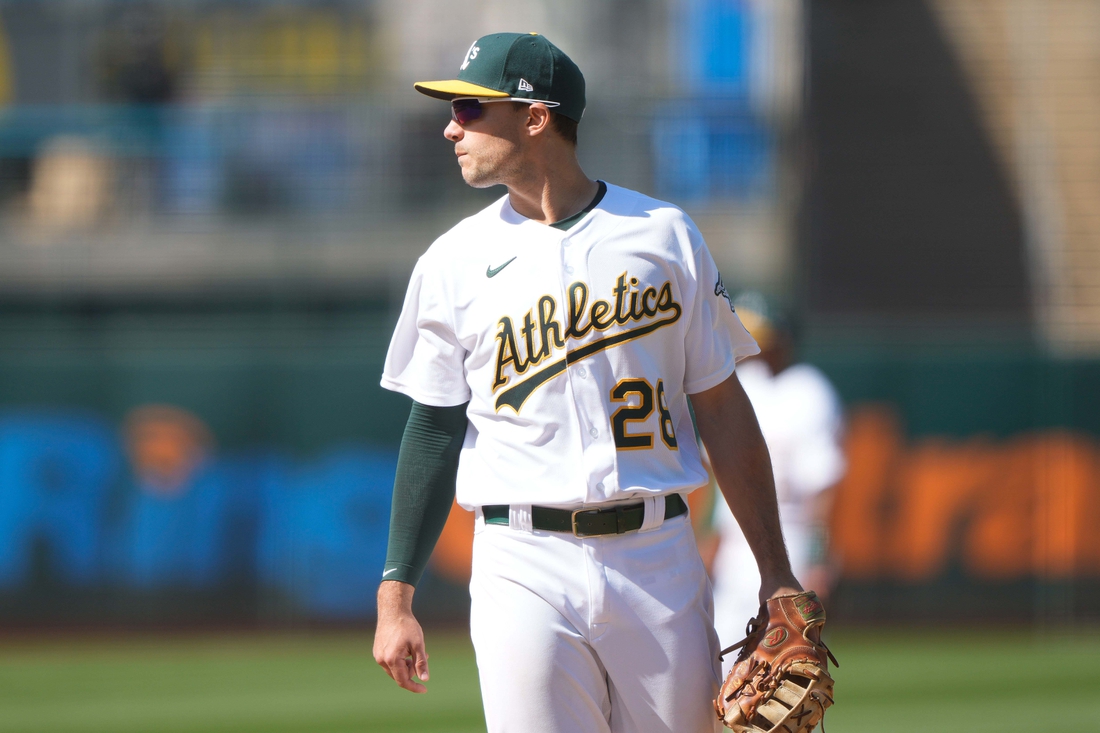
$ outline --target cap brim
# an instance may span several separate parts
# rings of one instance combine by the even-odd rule
[[[459,97],[485,97],[508,98],[510,94],[460,80],[442,80],[440,81],[432,81],[418,82],[413,85],[415,90],[428,96],[444,100],[449,100]]]

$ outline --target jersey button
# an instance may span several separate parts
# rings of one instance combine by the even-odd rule
[[[599,434],[599,432],[595,427],[591,427],[589,432],[592,438],[597,438]]]
[[[586,378],[587,374],[586,370],[582,367],[578,369],[578,375],[582,378]]]
[[[595,488],[599,491],[603,491],[605,487],[604,488],[604,484],[601,482],[596,484]]]
[[[574,270],[575,269],[571,266],[566,266],[564,271],[568,274],[573,274]]]

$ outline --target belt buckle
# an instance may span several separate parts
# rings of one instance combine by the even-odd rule
[[[582,508],[573,511],[571,515],[571,526],[574,537],[580,539],[598,535],[590,534],[583,534],[578,530],[577,519],[578,514],[585,513],[599,513],[599,509],[586,509]]]

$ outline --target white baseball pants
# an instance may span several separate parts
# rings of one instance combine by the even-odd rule
[[[568,534],[530,530],[529,518],[514,509],[510,526],[486,525],[478,512],[473,553],[471,627],[489,733],[712,733],[720,729],[711,703],[720,685],[710,583],[699,556],[687,514],[668,520],[649,531],[580,539]]]

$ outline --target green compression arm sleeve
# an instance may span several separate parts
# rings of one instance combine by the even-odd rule
[[[382,579],[400,581],[415,586],[420,579],[448,517],[455,494],[455,485],[460,453],[467,427],[466,404],[453,407],[431,407],[414,401],[404,433],[398,459],[392,502],[387,556]]]

